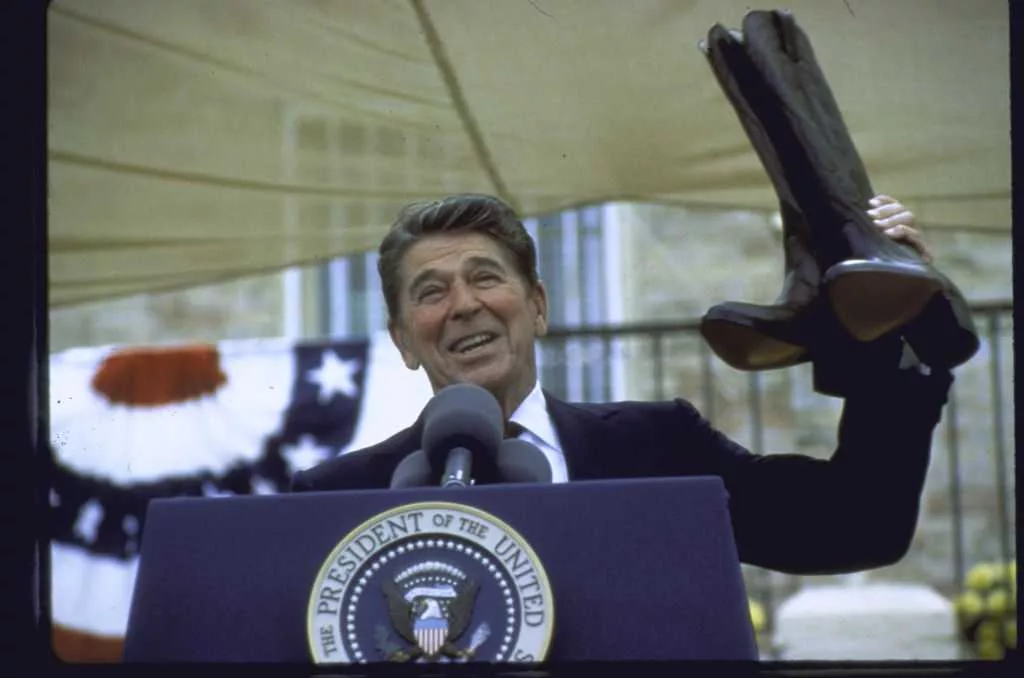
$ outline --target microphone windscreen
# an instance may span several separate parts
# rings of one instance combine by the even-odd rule
[[[502,442],[498,451],[497,461],[498,469],[501,481],[511,483],[550,483],[553,479],[552,468],[547,458],[540,449],[526,441],[518,439],[507,439]]]
[[[412,487],[424,487],[436,484],[436,478],[423,451],[417,450],[400,461],[392,475],[390,489],[398,489]]]
[[[503,438],[503,416],[501,408],[494,396],[484,388],[471,384],[454,384],[439,391],[428,403],[424,411],[424,423],[421,445],[432,468],[436,471],[443,469],[449,451],[457,447],[466,448],[473,456],[473,463],[492,461]]]

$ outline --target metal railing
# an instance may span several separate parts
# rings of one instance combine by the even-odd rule
[[[723,376],[728,375],[735,381],[736,371],[718,359],[699,335],[699,319],[670,323],[645,323],[552,329],[541,342],[541,368],[561,362],[579,370],[601,370],[604,389],[595,399],[611,400],[616,397],[609,385],[610,364],[624,341],[646,343],[646,350],[617,354],[618,360],[632,376],[634,383],[647,383],[646,395],[656,400],[675,396],[690,397],[685,393],[666,393],[666,375],[669,359],[679,360],[679,355],[670,355],[666,348],[675,337],[684,337],[697,352],[701,414],[714,424],[716,420],[716,391]],[[1012,300],[971,304],[971,309],[984,349],[968,363],[976,371],[987,358],[987,374],[991,416],[990,424],[995,493],[992,500],[998,526],[998,556],[1005,563],[1015,558],[1014,530],[1010,494],[1013,470],[1008,471],[1005,388],[1012,380],[1002,354],[1006,332],[1012,331]],[[956,585],[964,581],[968,554],[965,538],[962,475],[961,409],[965,402],[955,381],[935,440],[943,439],[947,453],[950,526],[952,544],[951,581]],[[746,376],[749,449],[756,454],[766,454],[764,416],[764,372],[748,372]],[[796,590],[796,578],[777,577],[753,567],[754,575],[748,577],[748,586],[766,609],[770,634],[779,596]],[[564,379],[549,379],[544,375],[545,387],[560,397],[573,400]],[[590,354],[574,361],[565,356],[581,347],[590,349]],[[641,376],[649,369],[649,381]],[[948,595],[949,586],[939,586]]]

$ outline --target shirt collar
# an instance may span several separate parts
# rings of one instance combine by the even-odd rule
[[[510,420],[522,426],[548,446],[558,449],[558,439],[549,414],[545,397],[538,380],[529,394],[511,415]]]

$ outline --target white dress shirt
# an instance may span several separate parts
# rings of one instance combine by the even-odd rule
[[[552,483],[563,483],[568,481],[568,470],[557,433],[547,409],[546,400],[538,381],[528,396],[511,415],[510,421],[519,425],[525,430],[517,437],[538,447],[546,457],[552,469]]]

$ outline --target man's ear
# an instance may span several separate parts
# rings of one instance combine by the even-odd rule
[[[542,281],[538,281],[531,294],[535,309],[536,316],[534,320],[535,332],[535,336],[540,337],[546,336],[548,331],[548,307],[546,289]]]
[[[388,329],[391,340],[400,353],[404,363],[409,370],[417,370],[420,365],[419,361],[407,348],[408,344],[404,332],[397,322],[392,319],[388,319]]]

